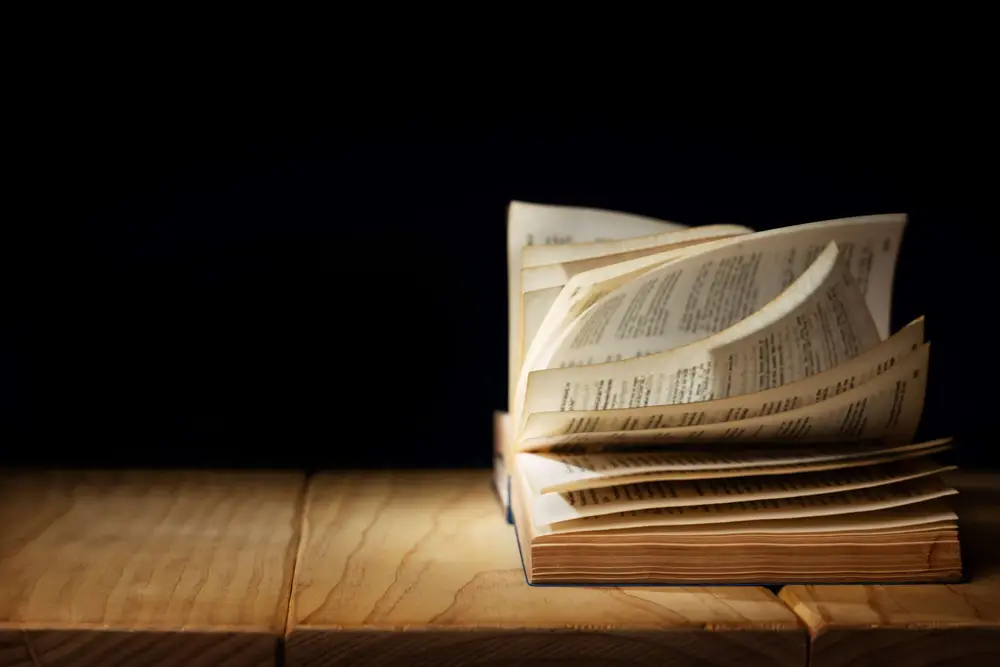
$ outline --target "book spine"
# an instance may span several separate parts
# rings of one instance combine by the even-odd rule
[[[508,523],[513,523],[512,511],[510,505],[510,479],[503,461],[502,456],[494,456],[493,471],[493,485]]]

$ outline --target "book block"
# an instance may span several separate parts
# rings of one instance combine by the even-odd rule
[[[804,665],[807,635],[793,614],[768,589],[757,587],[532,587],[526,584],[513,529],[498,510],[489,470],[469,471],[397,471],[326,473],[309,480],[302,538],[295,573],[286,644],[287,667],[350,665],[530,665],[534,664],[615,665]]]
[[[1000,474],[962,472],[949,480],[959,491],[958,500],[962,545],[966,567],[967,583],[952,585],[848,586],[789,586],[782,589],[780,596],[808,625],[811,634],[810,667],[877,666],[896,664],[918,667],[935,665],[994,666],[1000,663]]]
[[[104,471],[7,472],[0,480],[0,662],[1,667],[147,665],[197,667],[263,667],[274,664],[286,618],[304,477],[297,474],[263,473]]]

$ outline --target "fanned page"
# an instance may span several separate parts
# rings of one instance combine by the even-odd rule
[[[552,534],[547,526],[538,526],[538,545],[565,544],[571,540],[576,544],[619,544],[630,545],[639,544],[652,539],[741,535],[825,535],[832,536],[848,534],[858,535],[867,533],[900,534],[929,530],[952,529],[957,516],[946,499],[932,499],[921,502],[865,512],[784,519],[769,519],[750,521],[736,521],[702,525],[690,524],[613,528],[590,534],[579,532],[567,534]]]
[[[532,513],[533,521],[541,525],[587,517],[658,508],[731,503],[737,495],[742,502],[802,497],[876,487],[930,476],[954,469],[925,459],[899,461],[863,467],[787,475],[777,475],[700,480],[661,481],[619,485],[564,493],[543,494],[535,499]]]
[[[958,493],[938,478],[931,477],[856,490],[790,498],[649,509],[586,517],[548,524],[552,533],[606,530],[620,528],[704,524],[814,517],[867,512],[913,504],[944,497]]]
[[[638,367],[657,362],[656,356],[708,338],[768,309],[774,315],[776,297],[799,293],[811,287],[802,280],[832,241],[843,246],[838,249],[847,274],[853,279],[875,324],[875,342],[888,337],[889,307],[896,256],[905,223],[905,216],[874,216],[796,226],[698,245],[679,253],[654,256],[660,264],[622,266],[620,277],[578,275],[565,288],[543,324],[525,358],[512,411],[519,434],[527,413],[568,409],[561,402],[564,384],[577,384],[586,370],[599,377],[606,370],[599,365],[619,358],[631,361],[652,353],[653,359],[638,359]],[[548,373],[548,385],[528,388],[529,383],[540,373]],[[588,284],[602,287],[589,290],[584,303],[577,295]],[[596,404],[592,409],[636,406],[624,403],[617,405]],[[570,319],[570,311],[585,304],[583,313]],[[579,364],[598,364],[593,368],[573,368]],[[627,372],[629,366],[615,368]]]
[[[676,449],[649,451],[583,454],[523,453],[517,455],[517,464],[524,474],[529,488],[535,493],[564,492],[641,482],[721,478],[800,473],[869,465],[935,454],[951,448],[951,438],[943,438],[926,442],[895,445],[851,443],[787,448],[759,447]]]
[[[637,444],[650,445],[697,441],[712,442],[753,441],[771,442],[788,441],[823,441],[884,440],[901,444],[912,440],[920,421],[925,397],[930,345],[926,344],[901,362],[872,381],[827,400],[794,410],[737,421],[660,429],[586,433],[535,438],[519,442],[519,449],[527,451],[557,447],[568,444]]]
[[[753,233],[752,229],[739,225],[702,225],[704,226],[664,229],[648,235],[589,242],[577,242],[559,245],[530,245],[524,248],[522,256],[522,270],[526,271],[545,266],[571,266],[576,263],[597,260],[607,263],[633,258],[632,253],[653,251],[664,246],[675,246],[679,247],[734,236]]]
[[[810,267],[774,300],[729,328],[685,346],[645,357],[616,362],[536,371],[529,375],[518,434],[523,434],[524,419],[532,413],[582,409],[596,410],[696,402],[770,389],[833,368],[879,344],[879,336],[857,284],[850,273],[837,246],[832,242]],[[569,333],[576,339],[602,335],[600,329],[583,328]],[[591,308],[601,309],[601,302]]]
[[[752,229],[731,225],[711,225],[702,227],[614,241],[545,246],[531,246],[524,248],[522,259],[521,292],[522,328],[519,348],[522,355],[528,349],[543,320],[544,316],[555,302],[560,289],[575,275],[617,263],[671,251],[679,251],[708,242],[751,233]],[[518,359],[519,366],[524,359]]]
[[[738,226],[717,225],[686,229],[662,228],[604,239],[552,239],[556,243],[510,242],[508,254],[519,274],[512,278],[511,393],[503,441],[512,516],[518,532],[528,583],[578,584],[899,582],[954,581],[963,572],[956,517],[946,499],[958,492],[941,477],[955,468],[931,457],[952,447],[950,438],[914,443],[926,395],[930,348],[921,317],[892,334],[890,309],[896,261],[906,223],[906,215],[874,215],[804,224],[757,233]]]
[[[520,338],[516,333],[520,331],[519,304],[522,248],[529,246],[602,241],[651,235],[668,231],[685,229],[683,225],[636,215],[576,207],[535,204],[515,201],[510,204],[508,212],[507,251],[508,286],[508,338],[510,345],[509,372],[511,399],[518,371],[518,363],[521,353],[513,343]]]
[[[512,410],[520,429],[529,372],[548,368],[558,370],[560,365],[601,363],[611,359],[624,359],[670,350],[722,331],[757,311],[788,288],[807,269],[831,241],[839,243],[845,261],[873,317],[879,339],[888,337],[892,283],[897,253],[906,220],[904,215],[881,215],[805,224],[697,245],[671,256],[667,253],[651,256],[651,264],[623,266],[616,279],[611,272],[599,277],[580,273],[564,287],[565,296],[554,304],[526,354]],[[570,311],[586,304],[587,310],[567,323]],[[592,287],[582,300],[578,295],[588,284]]]
[[[640,350],[655,344],[665,349],[681,346],[727,328],[758,310],[787,288],[810,267],[832,241],[839,246],[846,266],[857,282],[882,338],[889,335],[892,278],[905,221],[904,216],[873,216],[868,217],[795,226],[707,243],[688,249],[688,256],[668,266],[664,266],[617,290],[602,301],[600,319],[608,319],[605,335],[595,337],[587,346],[624,354],[634,347]],[[556,365],[562,362],[566,350],[558,349],[550,360]],[[575,333],[589,324],[589,319],[574,325]],[[658,326],[641,327],[642,323],[652,321]]]
[[[557,286],[523,293],[521,303],[522,321],[520,337],[521,337],[520,354],[524,354],[530,347],[537,333],[542,329],[546,316],[552,309],[558,299],[563,286]],[[518,362],[518,369],[524,363],[522,358]]]
[[[686,249],[675,249],[636,259],[625,261],[589,271],[573,276],[559,292],[529,344],[516,383],[514,400],[509,411],[513,416],[523,400],[527,385],[528,369],[540,367],[537,360],[545,354],[554,337],[601,298],[616,289],[663,265],[683,257]],[[544,311],[544,303],[539,308]]]
[[[807,406],[861,386],[899,363],[924,343],[924,320],[920,318],[904,327],[890,338],[843,364],[794,382],[751,394],[742,394],[728,398],[691,403],[602,410],[569,410],[528,414],[522,435],[525,439],[585,432],[606,432],[719,423],[775,414]]]

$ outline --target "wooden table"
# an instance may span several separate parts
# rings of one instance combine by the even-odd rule
[[[307,481],[299,474],[239,472],[58,472],[0,475],[0,667],[262,667],[274,665],[484,665],[775,665],[808,666],[1000,665],[1000,476],[963,475],[960,479],[963,547],[973,580],[960,586],[792,586],[778,597],[759,587],[677,588],[530,588],[525,582],[511,527],[504,523],[487,470],[323,474]]]
[[[573,665],[578,667],[604,665],[805,665],[807,636],[797,619],[772,593],[761,587],[677,588],[563,588],[529,587],[524,580],[512,528],[504,522],[487,471],[325,474],[311,480],[305,510],[305,522],[295,575],[286,649],[288,667],[348,665]]]
[[[993,474],[972,474],[968,472],[953,476],[951,482],[959,491],[960,538],[970,583],[957,585],[843,586],[789,586],[782,589],[779,595],[809,627],[811,636],[810,667],[884,667],[891,665],[942,667],[946,665],[996,667],[1000,664],[1000,476]]]
[[[243,667],[273,665],[286,618],[304,481],[302,475],[249,473],[56,472],[5,475],[0,484],[0,667],[121,666]]]

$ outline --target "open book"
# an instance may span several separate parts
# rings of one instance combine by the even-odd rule
[[[733,224],[693,227],[608,211],[513,202],[508,217],[509,343],[508,409],[495,419],[495,483],[516,530],[529,583],[734,583],[955,581],[962,573],[956,516],[948,501],[956,491],[941,480],[948,467],[933,457],[951,447],[950,440],[913,442],[923,409],[929,357],[922,318],[890,332],[893,277],[906,220],[904,215],[877,215],[802,224],[761,232]]]

